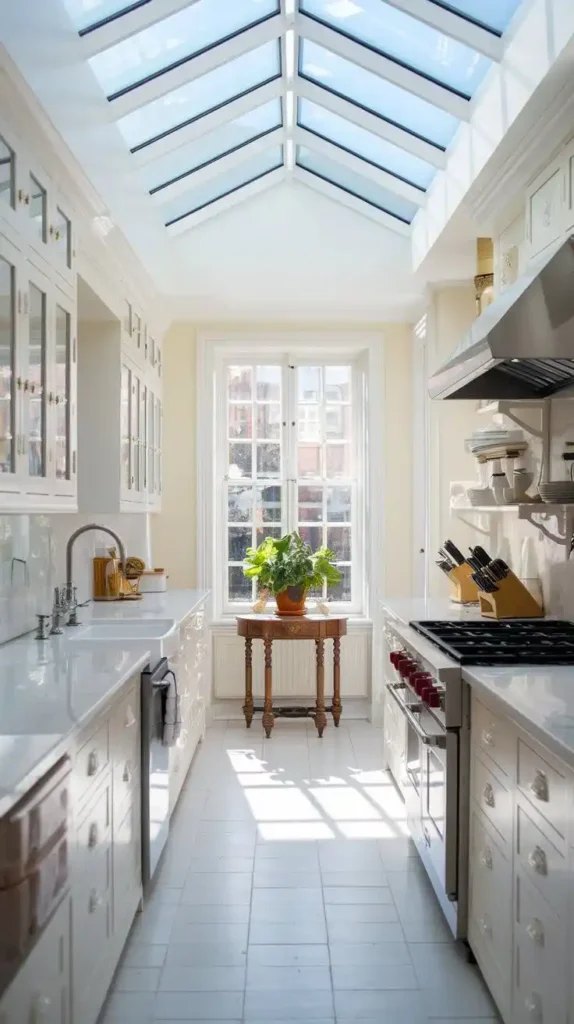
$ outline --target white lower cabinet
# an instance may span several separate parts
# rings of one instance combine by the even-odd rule
[[[0,1024],[70,1024],[70,900],[67,896],[60,905],[20,971],[0,1002]]]
[[[206,691],[208,673],[207,669],[208,637],[205,608],[201,607],[186,619],[180,626],[180,643],[177,658],[172,666],[176,674],[180,696],[182,725],[180,737],[176,745],[170,749],[169,760],[169,806],[171,815],[176,805],[195,753],[198,743],[203,739],[206,725],[206,706],[208,698]]]
[[[505,1024],[574,1024],[574,985],[570,952],[574,933],[574,772],[506,717],[490,708],[487,700],[473,695],[471,725],[471,800],[469,861],[469,942]]]

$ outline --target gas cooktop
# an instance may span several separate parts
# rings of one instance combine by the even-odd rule
[[[494,621],[427,621],[411,622],[410,626],[460,664],[487,665],[565,665],[574,664],[574,623],[560,620],[528,620]]]

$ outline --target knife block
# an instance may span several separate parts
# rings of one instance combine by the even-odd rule
[[[507,577],[498,582],[498,589],[491,593],[479,591],[479,601],[481,616],[495,619],[545,617],[543,609],[523,584],[514,574],[510,573]]]
[[[476,604],[479,599],[479,592],[476,584],[471,578],[472,568],[465,563],[455,567],[448,574],[451,584],[451,601],[462,604]]]

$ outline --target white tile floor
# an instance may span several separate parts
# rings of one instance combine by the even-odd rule
[[[498,1016],[476,968],[469,966],[452,941],[407,833],[404,808],[387,775],[382,770],[382,734],[367,723],[355,722],[328,729],[320,742],[311,721],[279,721],[269,742],[263,739],[258,721],[248,733],[238,722],[212,726],[196,758],[180,802],[155,892],[133,931],[104,1016],[105,1024],[139,1024],[143,1022],[286,1022],[394,1024],[487,1024]]]

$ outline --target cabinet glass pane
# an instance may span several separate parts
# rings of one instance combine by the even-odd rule
[[[27,395],[28,415],[27,419],[28,441],[28,472],[31,477],[41,477],[46,475],[45,442],[46,438],[45,423],[45,385],[46,363],[46,294],[31,283],[29,299],[30,303],[27,377],[24,386]]]
[[[124,301],[123,328],[131,337],[132,332],[133,322],[133,313],[131,304],[128,301]]]
[[[14,473],[14,422],[15,414],[14,391],[15,318],[15,269],[6,261],[0,258],[0,473]]]
[[[56,308],[55,331],[55,465],[57,479],[70,479],[70,383],[71,361],[71,315],[57,304]]]
[[[15,209],[15,154],[0,135],[0,204],[7,205]]]
[[[132,454],[132,466],[131,485],[136,491],[140,491],[139,434],[140,402],[140,380],[133,373],[131,376],[131,432]]]
[[[139,419],[140,461],[140,483],[143,490],[147,490],[147,394],[148,396],[147,387],[142,384],[140,388],[140,415]]]
[[[131,483],[131,432],[130,428],[131,424],[130,407],[131,383],[131,372],[126,366],[122,366],[121,385],[121,479],[123,489],[129,490]]]
[[[154,494],[156,490],[155,477],[155,447],[156,443],[154,410],[155,402],[154,396],[152,392],[148,390],[147,430],[148,485],[149,492]]]
[[[162,404],[160,400],[156,398],[156,423],[155,427],[156,433],[156,483],[157,493],[161,496],[162,490]]]
[[[35,234],[39,240],[46,243],[47,235],[47,193],[34,176],[30,174],[29,179],[29,190],[30,194],[29,213],[31,223]]]
[[[54,221],[54,227],[53,240],[57,257],[62,264],[71,269],[72,262],[71,239],[71,224],[69,219],[57,206]]]

